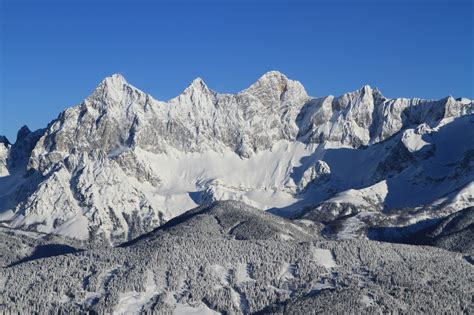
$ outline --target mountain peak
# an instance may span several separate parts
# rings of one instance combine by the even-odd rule
[[[16,141],[17,143],[22,140],[26,137],[31,133],[31,131],[28,127],[28,126],[25,125],[21,127],[17,133],[17,137]]]
[[[194,79],[188,87],[189,88],[207,89],[208,89],[207,85],[206,84],[203,80],[202,78],[198,77]]]
[[[197,76],[191,83],[184,91],[182,94],[186,94],[184,95],[190,94],[194,94],[197,92],[206,94],[211,92],[210,91],[210,90],[202,78],[198,77]]]
[[[371,86],[367,84],[365,85],[364,86],[360,88],[360,91],[366,92],[370,93],[372,90]]]
[[[0,143],[5,144],[3,145],[7,146],[11,144],[6,136],[0,135]]]
[[[285,75],[277,71],[269,71],[263,75],[254,83],[248,88],[244,91],[249,93],[254,94],[259,91],[265,90],[269,91],[273,91],[281,93],[287,85],[289,80]]]
[[[373,87],[373,88],[369,85],[368,84],[363,86],[356,92],[359,93],[361,95],[371,95],[374,97],[381,98],[385,98],[381,92],[377,87]]]
[[[266,80],[274,78],[282,80],[288,80],[287,76],[280,72],[275,70],[271,70],[262,75],[259,79],[260,80]]]
[[[415,204],[415,198],[404,202],[404,191],[393,199],[385,197],[392,180],[409,182],[404,174],[417,174],[421,161],[433,157],[418,151],[424,146],[436,148],[433,153],[449,151],[451,147],[439,149],[448,137],[470,149],[466,131],[472,126],[469,117],[473,104],[454,104],[447,106],[440,101],[397,99],[388,102],[376,98],[375,90],[369,86],[335,97],[310,98],[301,84],[276,71],[270,71],[261,77],[252,87],[238,95],[220,94],[209,90],[201,78],[196,78],[182,94],[168,102],[159,102],[127,83],[121,75],[114,75],[105,79],[91,97],[79,105],[65,111],[44,130],[30,133],[26,126],[19,133],[20,142],[9,150],[9,161],[17,161],[18,171],[31,171],[32,177],[18,182],[30,189],[23,195],[12,195],[16,214],[11,224],[53,233],[68,235],[70,225],[80,238],[105,237],[113,242],[125,240],[160,224],[196,204],[221,199],[232,199],[245,201],[262,208],[271,208],[284,215],[315,200],[319,203],[347,190],[349,197],[357,201],[369,196],[372,209],[394,209]],[[437,158],[428,164],[433,166],[424,178],[456,178],[456,187],[470,180],[468,171],[452,167],[438,168]],[[460,148],[448,162],[464,161],[467,156]],[[429,125],[432,135],[424,136],[416,130],[420,124]],[[445,182],[447,191],[432,193],[437,200],[456,188]],[[334,210],[343,213],[347,207],[336,205]],[[435,130],[439,119],[454,118],[441,122],[439,131]],[[44,176],[45,184],[38,185],[39,176]],[[448,124],[456,124],[454,129],[442,129]],[[13,190],[0,191],[2,198]],[[90,210],[95,216],[82,216]],[[78,214],[69,222],[72,213]],[[355,165],[348,168],[347,161]],[[270,198],[275,193],[278,198]]]
[[[120,74],[114,74],[112,75],[107,77],[102,81],[100,85],[105,85],[111,87],[123,88],[123,85],[128,84],[125,78]]]
[[[247,90],[261,86],[266,86],[270,87],[279,86],[284,86],[288,83],[289,79],[285,75],[278,71],[269,71],[262,75],[255,83],[250,86]]]
[[[120,74],[114,74],[109,76],[102,80],[93,92],[89,98],[102,100],[107,99],[111,99],[116,101],[120,100],[122,96],[122,92],[124,91],[126,86],[130,86],[123,76]]]
[[[280,104],[287,94],[287,100],[294,104],[301,103],[305,101],[308,97],[308,96],[303,86],[300,82],[288,79],[285,75],[277,71],[269,71],[262,76],[253,84],[248,88],[243,91],[256,97],[266,104]]]

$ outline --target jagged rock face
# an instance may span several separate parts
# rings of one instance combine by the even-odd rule
[[[63,112],[46,129],[35,132],[22,128],[15,144],[0,150],[0,170],[4,176],[0,178],[0,200],[6,205],[0,208],[5,214],[0,219],[15,227],[62,234],[82,239],[101,237],[118,243],[151,230],[188,209],[217,200],[234,199],[265,209],[279,209],[289,212],[326,201],[338,194],[353,190],[359,191],[398,176],[409,182],[452,181],[417,206],[432,203],[451,191],[463,191],[462,200],[452,199],[444,204],[451,209],[469,206],[472,172],[461,174],[471,166],[468,150],[474,147],[468,138],[452,162],[460,167],[455,171],[444,171],[442,180],[434,171],[427,175],[423,166],[426,160],[437,162],[436,156],[440,155],[434,134],[445,125],[453,125],[463,117],[472,114],[473,103],[469,100],[448,98],[437,101],[414,99],[387,99],[377,90],[366,86],[359,90],[336,97],[310,98],[299,82],[290,80],[281,73],[272,70],[248,88],[237,94],[221,94],[210,90],[199,77],[179,96],[167,102],[160,102],[129,84],[119,74],[106,78],[84,102]],[[370,201],[378,211],[400,207],[391,194],[378,194]],[[6,176],[15,165],[23,165],[23,172],[17,176]],[[472,122],[465,119],[463,127],[472,126]]]
[[[435,125],[444,118],[457,117],[472,113],[472,104],[465,101],[457,101],[450,97],[437,101],[430,101],[418,99],[387,99],[376,89],[365,86],[360,90],[337,97],[330,96],[313,100],[305,105],[298,118],[300,126],[298,138],[302,141],[320,143],[327,141],[335,141],[351,147],[357,148],[385,140],[407,127],[422,124]]]
[[[210,90],[201,79],[197,79],[179,96],[166,103],[160,102],[130,85],[119,74],[106,78],[83,104],[64,111],[37,144],[30,160],[30,167],[45,170],[68,155],[98,149],[114,155],[127,148],[138,147],[151,152],[164,152],[168,146],[183,151],[197,151],[231,149],[244,158],[258,151],[269,149],[277,141],[282,139],[321,143],[327,141],[334,141],[355,148],[384,140],[392,136],[404,127],[423,123],[434,124],[444,118],[457,117],[470,113],[473,104],[455,100],[451,97],[438,101],[428,101],[417,99],[387,99],[378,91],[366,86],[359,90],[337,98],[331,97],[311,100],[300,83],[288,79],[279,72],[269,72],[247,89],[236,95],[219,94]]]
[[[4,145],[5,146],[7,146],[11,144],[7,138],[7,137],[0,135],[0,143]]]
[[[0,136],[0,176],[7,176],[9,173],[7,164],[7,160],[8,158],[11,145],[7,138],[4,136]]]
[[[330,168],[327,163],[321,160],[317,160],[314,165],[307,168],[304,172],[299,182],[298,188],[300,192],[304,190],[309,184],[319,179],[319,180],[326,179],[327,177],[330,173]]]
[[[121,76],[115,75],[104,80],[89,98],[80,105],[67,110],[60,115],[37,145],[30,161],[30,167],[45,170],[53,163],[63,159],[66,155],[98,149],[115,155],[124,148],[137,147],[153,152],[162,152],[169,146],[182,151],[192,151],[219,150],[229,148],[247,158],[255,151],[268,149],[276,141],[282,139],[294,139],[298,130],[294,120],[299,109],[309,98],[300,83],[289,80],[281,74],[274,72],[269,72],[248,89],[236,95],[220,95],[210,90],[201,79],[197,79],[179,96],[166,103],[156,101],[150,96],[129,85]]]
[[[8,173],[7,160],[9,154],[10,146],[11,145],[0,143],[0,176],[7,176],[9,172]]]
[[[19,167],[24,168],[30,157],[31,153],[41,136],[43,135],[44,129],[41,129],[34,132],[31,132],[27,126],[23,126],[17,133],[17,138],[15,144],[11,145],[9,154],[8,155],[8,166],[11,170]]]

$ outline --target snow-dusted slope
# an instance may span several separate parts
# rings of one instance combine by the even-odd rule
[[[472,130],[472,100],[449,98],[436,101],[413,99],[387,99],[378,90],[367,87],[338,97],[310,98],[302,85],[273,70],[263,76],[246,90],[234,95],[211,91],[199,77],[179,96],[167,102],[160,102],[129,84],[119,74],[106,78],[84,102],[66,110],[44,130],[33,133],[22,130],[16,143],[0,152],[0,220],[13,227],[61,234],[81,239],[102,237],[116,243],[133,238],[200,204],[222,199],[235,199],[275,213],[287,214],[316,205],[330,205],[337,218],[340,204],[353,206],[370,203],[372,213],[409,207],[414,208],[428,205],[432,208],[454,211],[471,205],[473,191],[472,158],[473,142],[464,130]]]
[[[161,237],[187,237],[197,239],[228,239],[253,241],[258,240],[272,240],[287,241],[291,240],[304,241],[310,241],[320,239],[318,233],[322,225],[307,225],[282,218],[249,206],[241,202],[228,200],[226,201],[216,201],[209,205],[204,205],[188,211],[172,219],[163,225],[151,232],[147,233],[131,241],[120,246],[130,246],[143,243],[145,247],[147,243],[160,242]]]
[[[470,132],[474,126],[474,118],[471,114],[454,120],[443,121],[435,128],[429,128],[424,124],[414,130],[408,129],[383,143],[341,155],[346,161],[347,169],[339,173],[341,177],[350,174],[345,183],[346,187],[342,191],[313,207],[307,207],[300,218],[326,222],[338,220],[337,236],[342,238],[353,237],[364,232],[367,226],[380,225],[384,226],[397,225],[408,225],[427,218],[443,216],[472,205],[474,201],[474,150],[474,140]],[[336,169],[341,170],[337,165],[338,159],[333,159],[332,152],[326,152],[326,161]],[[414,151],[410,137],[418,137],[424,144]],[[335,150],[336,157],[340,150]],[[424,130],[422,136],[420,129]],[[349,168],[354,169],[350,173]]]
[[[9,174],[8,171],[7,161],[11,145],[6,137],[2,136],[0,136],[0,176],[6,176]]]
[[[442,248],[451,251],[461,252],[474,257],[474,208],[470,207],[451,214],[446,217],[426,220],[415,224],[402,227],[374,227],[369,229],[368,234],[369,239],[379,241],[399,243],[419,245],[428,245]]]

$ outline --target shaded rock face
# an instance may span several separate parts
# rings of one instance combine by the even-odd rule
[[[18,132],[16,142],[12,145],[8,144],[7,147],[9,147],[8,162],[8,168],[14,169],[20,167],[25,168],[29,160],[32,151],[35,147],[38,141],[43,135],[45,129],[40,129],[36,131],[32,132],[27,126],[23,126]]]
[[[264,209],[282,209],[289,212],[325,201],[339,193],[352,189],[360,190],[401,174],[411,168],[423,171],[420,161],[439,156],[434,144],[427,150],[423,144],[444,125],[472,115],[473,102],[469,100],[448,98],[436,101],[413,99],[387,99],[378,90],[365,86],[359,90],[336,97],[311,98],[302,85],[275,70],[264,75],[248,88],[236,94],[220,94],[210,89],[199,77],[177,97],[165,102],[158,101],[131,85],[120,75],[108,76],[82,104],[65,110],[43,130],[32,132],[26,127],[21,129],[14,146],[2,141],[0,155],[0,194],[2,221],[13,227],[65,235],[83,239],[103,238],[113,243],[127,240],[150,231],[183,212],[201,204],[217,200],[236,199]],[[445,206],[453,211],[465,206],[469,199],[465,192],[472,176],[458,169],[458,176],[451,187],[443,187],[435,196],[422,200],[417,206],[434,202],[448,191],[464,192],[460,202],[453,196]],[[369,198],[377,211],[399,207],[389,194]],[[367,175],[353,176],[352,172],[361,166],[346,167],[354,162],[378,167],[366,171]],[[468,155],[459,166],[464,170],[470,167]],[[21,170],[15,175],[10,174],[12,168]],[[428,178],[424,174],[408,179]],[[385,196],[392,204],[386,208]],[[259,168],[261,175],[253,175]]]
[[[7,138],[8,137],[4,136],[0,135],[0,143],[4,145],[5,147],[10,145],[11,144]]]
[[[368,230],[368,238],[375,240],[418,245],[428,245],[442,248],[447,250],[461,252],[470,255],[474,255],[474,207],[464,209],[442,218],[426,220],[413,225],[402,227],[375,227]]]
[[[0,136],[0,176],[7,176],[9,173],[7,164],[7,160],[8,158],[11,145],[7,138],[3,136]]]
[[[319,181],[327,179],[331,171],[329,165],[325,162],[321,160],[317,160],[314,164],[306,169],[303,174],[299,182],[298,186],[299,192],[302,192],[310,183],[314,183],[317,179]]]

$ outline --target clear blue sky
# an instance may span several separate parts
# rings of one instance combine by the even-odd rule
[[[338,95],[365,85],[378,86],[387,97],[408,97],[439,98],[449,95],[474,98],[473,87],[473,0],[356,1],[176,1],[44,1],[0,0],[1,45],[0,68],[0,134],[6,134],[13,142],[19,127],[26,123],[32,129],[44,127],[65,108],[80,103],[103,78],[114,73],[122,73],[129,82],[160,100],[167,100],[177,95],[197,76],[201,76],[211,89],[221,92],[237,92],[247,87],[267,70],[278,70],[303,83],[310,95],[317,96],[332,94]]]

